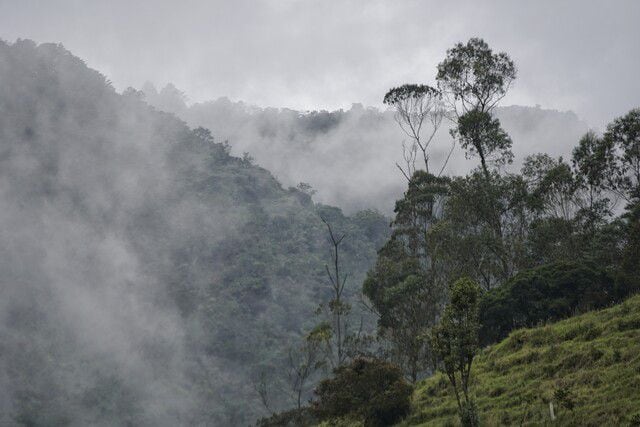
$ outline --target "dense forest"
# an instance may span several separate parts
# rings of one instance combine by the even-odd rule
[[[262,426],[512,425],[560,420],[566,424],[640,424],[640,400],[629,395],[640,368],[637,346],[640,330],[636,292],[640,285],[640,109],[613,119],[604,132],[591,131],[572,113],[500,104],[517,77],[516,65],[507,53],[494,51],[483,39],[473,38],[450,48],[434,72],[434,84],[403,84],[382,95],[387,111],[355,106],[348,111],[314,112],[257,108],[223,99],[189,106],[175,87],[115,90],[111,82],[60,45],[21,40],[0,43],[0,271],[0,425],[55,426],[257,425]],[[366,181],[380,165],[394,171],[398,181]],[[596,377],[625,384],[613,390]],[[601,406],[592,396],[623,402]]]
[[[301,334],[323,319],[316,307],[331,298],[325,267],[331,258],[325,219],[337,232],[349,234],[340,249],[349,275],[344,291],[350,298],[358,294],[366,272],[389,233],[387,219],[371,210],[344,216],[339,208],[313,203],[308,187],[283,188],[268,171],[252,164],[251,159],[230,156],[228,144],[213,140],[208,129],[190,129],[173,115],[149,107],[133,89],[119,95],[102,75],[92,70],[61,46],[21,40],[0,45],[0,169],[2,210],[0,356],[0,425],[247,425],[264,414],[256,388],[265,372],[271,381],[285,382],[288,348],[297,346]],[[269,389],[274,410],[290,404],[289,388]],[[369,331],[374,327],[372,317],[356,306],[354,312]]]

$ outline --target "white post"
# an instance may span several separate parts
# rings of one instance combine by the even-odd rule
[[[554,407],[553,402],[550,401],[549,404],[550,417],[553,422],[556,418],[554,412]]]

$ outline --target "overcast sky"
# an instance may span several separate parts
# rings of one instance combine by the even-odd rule
[[[504,104],[539,105],[548,108],[574,111],[592,126],[601,127],[613,118],[640,104],[640,1],[559,1],[431,1],[231,0],[225,1],[197,0],[0,0],[0,39],[31,38],[38,42],[59,42],[109,78],[118,90],[131,86],[139,88],[148,80],[160,87],[170,81],[185,92],[191,101],[202,101],[224,96],[258,105],[310,109],[332,109],[350,106],[354,102],[378,106],[388,87],[407,82],[433,83],[436,65],[454,43],[475,36],[483,37],[494,49],[507,51],[518,65],[519,77]]]

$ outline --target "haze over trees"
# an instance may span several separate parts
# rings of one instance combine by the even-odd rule
[[[229,140],[233,155],[241,156],[245,152],[250,153],[258,165],[266,168],[286,185],[293,186],[305,181],[317,190],[316,200],[339,206],[349,213],[363,209],[376,209],[388,215],[392,214],[395,200],[399,199],[405,190],[406,180],[401,179],[396,164],[406,167],[403,151],[397,147],[404,140],[409,153],[413,140],[397,124],[393,109],[384,111],[356,104],[347,110],[327,111],[298,111],[289,109],[261,108],[223,97],[207,102],[189,104],[184,95],[172,85],[159,90],[148,84],[142,87],[147,102],[161,110],[172,112],[193,127],[201,126],[210,129],[218,141]],[[513,106],[498,106],[493,110],[505,129],[517,143],[513,148],[515,158],[513,167],[518,167],[526,156],[538,152],[546,152],[554,157],[570,155],[570,149],[580,137],[588,131],[588,126],[572,112],[562,112],[535,107]],[[430,158],[435,168],[441,168],[450,154],[446,172],[453,175],[466,173],[476,163],[466,159],[464,151],[458,146],[451,152],[453,140],[448,133],[452,123],[448,120],[442,120],[439,129],[429,144],[431,148]],[[427,117],[422,129],[425,144],[431,133],[431,123]],[[423,164],[422,153],[418,161]]]
[[[506,52],[495,52],[483,39],[475,38],[452,46],[435,70],[433,82],[403,84],[389,90],[384,99],[388,112],[356,106],[347,111],[313,112],[256,108],[224,99],[187,107],[184,94],[173,86],[116,92],[109,81],[61,46],[24,40],[0,44],[0,373],[0,425],[246,425],[256,422],[263,427],[328,423],[380,426],[426,421],[418,399],[424,389],[452,396],[460,423],[470,427],[489,422],[475,391],[488,388],[474,379],[476,365],[492,372],[486,351],[501,354],[535,332],[514,331],[620,303],[640,288],[640,109],[634,109],[613,120],[603,132],[590,131],[574,115],[535,108],[498,105],[517,78],[516,65]],[[609,355],[594,347],[578,357],[574,348],[553,372],[565,372],[567,366],[591,366],[600,359],[640,368],[637,354]],[[640,320],[620,308],[605,313],[608,334],[620,342],[637,338]],[[563,378],[558,378],[557,393],[523,395],[522,402],[556,403],[569,410],[580,410]],[[562,339],[594,341],[603,331],[590,327],[550,338],[553,346],[566,346]],[[376,207],[387,214],[396,196],[392,219],[365,207]],[[601,384],[592,381],[580,385],[596,391]],[[530,353],[529,363],[544,358]]]
[[[612,122],[602,136],[590,131],[577,140],[569,161],[543,153],[529,155],[522,161],[520,173],[508,166],[514,162],[514,141],[495,114],[498,102],[503,98],[516,78],[516,66],[506,53],[493,51],[483,39],[473,38],[450,49],[436,71],[437,88],[413,83],[390,89],[383,101],[395,109],[395,120],[411,141],[396,145],[405,162],[396,165],[408,182],[404,195],[396,204],[391,236],[378,252],[378,258],[363,283],[363,295],[377,318],[377,339],[365,356],[369,363],[394,363],[412,384],[442,369],[455,399],[462,426],[478,426],[484,422],[472,392],[473,361],[483,345],[495,343],[519,327],[529,327],[620,302],[640,289],[637,242],[639,189],[640,117],[636,109]],[[361,421],[364,425],[376,425],[363,410],[368,406],[355,385],[368,376],[363,368],[349,381],[355,388],[329,386],[344,381],[345,371],[364,362],[354,357],[333,370],[333,379],[324,380],[316,390],[317,400],[311,402],[310,414],[317,419],[297,424]],[[475,165],[465,176],[448,175],[443,167],[433,166],[434,136],[445,118],[450,121],[449,134]],[[556,403],[571,410],[576,407],[565,385],[552,396]],[[402,393],[389,385],[386,396],[387,404],[402,402]],[[265,426],[288,425],[287,417],[263,420]],[[338,409],[341,403],[347,407],[333,412],[322,411],[323,404]],[[548,399],[544,395],[526,399]],[[554,416],[551,400],[551,422]]]
[[[264,413],[253,385],[262,373],[279,375],[267,378],[272,409],[279,410],[293,403],[285,386],[288,351],[315,322],[318,302],[330,299],[324,268],[331,254],[323,217],[339,232],[350,236],[340,247],[341,262],[351,274],[342,291],[345,297],[359,292],[359,285],[388,232],[387,219],[370,210],[347,217],[338,208],[315,204],[307,192],[282,186],[269,172],[229,153],[230,147],[203,128],[191,129],[173,115],[149,107],[135,89],[118,94],[104,77],[59,45],[20,41],[0,44],[0,168],[1,232],[0,375],[0,425],[247,425]]]

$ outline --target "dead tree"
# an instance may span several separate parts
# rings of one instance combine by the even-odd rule
[[[321,217],[328,230],[330,241],[332,245],[332,268],[330,269],[329,265],[325,265],[325,269],[331,285],[333,294],[328,306],[329,311],[332,318],[332,326],[334,339],[335,355],[333,362],[334,367],[342,365],[347,357],[345,349],[345,341],[347,337],[348,324],[346,319],[351,309],[350,305],[343,300],[343,294],[348,274],[342,274],[340,267],[340,246],[347,234],[337,237],[328,221]]]
[[[270,403],[267,377],[265,372],[261,371],[258,378],[253,381],[254,390],[258,396],[261,403],[270,415],[276,414],[272,408]]]

